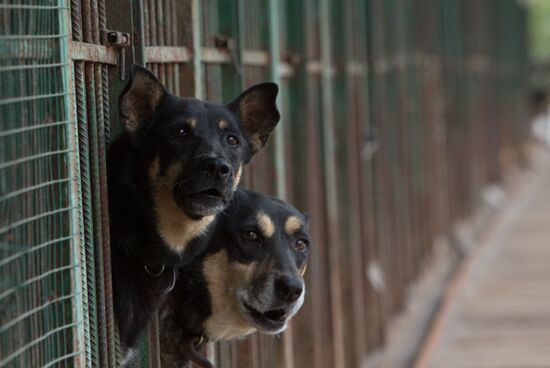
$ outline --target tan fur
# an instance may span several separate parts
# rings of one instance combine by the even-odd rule
[[[149,170],[149,174],[153,190],[154,207],[156,212],[157,228],[163,240],[170,248],[176,252],[182,252],[190,241],[203,233],[214,218],[214,216],[206,216],[199,220],[194,220],[185,215],[181,209],[176,203],[172,194],[172,188],[181,168],[180,163],[174,165],[169,168],[164,176],[159,177],[159,158],[157,157],[154,161]]]
[[[257,219],[259,228],[263,235],[264,236],[268,238],[272,236],[275,232],[275,228],[274,224],[272,220],[269,216],[264,213],[260,211],[261,212],[258,212],[256,217]]]
[[[300,275],[303,277],[305,275],[307,268],[307,264],[306,262],[300,271]]]
[[[301,228],[302,224],[302,222],[298,217],[294,216],[289,216],[286,221],[285,224],[285,231],[287,235],[291,236]]]
[[[242,174],[242,165],[240,165],[236,175],[235,174],[233,185],[233,191],[235,191],[236,190],[241,178]]]
[[[158,179],[158,177],[160,170],[160,159],[158,154],[149,168],[149,177],[151,181],[151,183],[155,183]]]
[[[197,120],[196,118],[192,118],[188,120],[188,123],[192,126],[190,127],[195,128],[197,124]]]
[[[228,125],[227,121],[223,120],[220,120],[218,124],[218,125],[221,130],[225,130],[228,129],[229,125]]]
[[[206,334],[211,340],[229,339],[250,334],[256,330],[240,315],[238,301],[236,293],[240,288],[245,288],[251,283],[252,277],[256,269],[256,263],[244,264],[229,261],[226,250],[222,250],[207,257],[203,264],[203,270],[207,283],[211,299],[212,314],[207,320],[205,324]]]

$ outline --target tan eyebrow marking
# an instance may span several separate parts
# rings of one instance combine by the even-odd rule
[[[227,122],[228,121],[222,120],[220,120],[218,125],[220,129],[224,130],[228,128],[229,126]]]
[[[196,118],[192,118],[187,120],[189,124],[190,124],[192,128],[195,128],[197,124],[197,120]]]
[[[275,230],[275,227],[273,222],[271,218],[263,212],[259,211],[261,212],[258,212],[256,218],[257,216],[258,225],[260,230],[265,237],[270,237],[274,234]]]
[[[288,235],[292,235],[301,228],[302,224],[302,221],[296,216],[289,216],[286,221],[285,224],[285,231]]]

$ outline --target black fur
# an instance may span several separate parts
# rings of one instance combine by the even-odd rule
[[[204,266],[205,259],[222,250],[227,251],[229,262],[237,262],[245,265],[254,262],[272,266],[257,268],[255,277],[261,280],[265,279],[263,273],[292,275],[301,278],[300,272],[304,272],[309,253],[308,215],[300,212],[285,202],[269,196],[250,191],[238,190],[230,206],[218,216],[210,233],[206,251],[196,258],[189,264],[179,269],[178,280],[174,289],[160,308],[161,328],[161,344],[163,367],[180,367],[190,360],[203,367],[210,367],[207,363],[198,361],[196,348],[200,348],[203,342],[210,338],[205,329],[205,322],[212,314],[212,299],[208,289]],[[243,239],[243,233],[250,231],[259,233],[256,216],[259,210],[266,214],[275,222],[275,234],[268,239],[261,236],[257,243]],[[304,225],[295,235],[289,236],[284,231],[284,222],[291,215],[300,218]],[[297,239],[305,240],[308,246],[305,250],[297,251],[294,246]],[[232,275],[225,275],[230,280]]]
[[[142,67],[134,66],[132,78],[120,98],[121,119],[125,129],[110,147],[108,157],[108,180],[110,216],[112,271],[115,314],[123,347],[128,348],[135,346],[151,315],[173,283],[177,267],[185,264],[202,251],[210,227],[205,225],[201,234],[181,246],[181,251],[170,246],[159,230],[161,208],[154,208],[158,194],[153,189],[155,180],[174,176],[173,185],[166,192],[181,213],[193,221],[199,221],[205,216],[216,215],[229,204],[236,186],[237,172],[241,166],[249,161],[258,149],[256,135],[269,133],[277,123],[279,115],[275,106],[277,86],[270,83],[252,87],[229,105],[222,105],[189,98],[180,98],[168,93],[153,75]],[[230,174],[223,175],[206,167],[212,160]],[[256,115],[245,115],[240,109],[245,99],[248,114],[252,111]],[[235,138],[238,144],[230,144],[229,136]],[[223,130],[219,125],[221,120],[227,122]],[[193,118],[195,127],[191,126]]]

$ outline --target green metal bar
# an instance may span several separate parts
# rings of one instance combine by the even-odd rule
[[[48,94],[38,95],[23,97],[18,97],[0,100],[0,106],[16,103],[31,101],[42,99],[58,97],[64,97],[68,95],[70,93],[66,92],[62,92],[58,93],[52,93]]]
[[[64,67],[70,65],[67,63],[53,63],[51,64],[46,64],[24,65],[16,65],[4,66],[0,66],[0,72],[8,72],[17,71],[28,70],[47,69],[60,67]]]
[[[332,46],[331,0],[319,0],[320,10],[320,34],[322,74],[322,109],[323,129],[324,177],[326,192],[328,243],[333,245],[328,246],[329,254],[329,262],[331,273],[330,281],[334,355],[334,367],[341,367],[345,366],[344,334],[341,317],[343,312],[340,288],[339,252],[334,245],[338,243],[337,227],[338,221],[338,213],[335,153],[334,130],[333,82],[334,70],[332,63]]]
[[[127,0],[131,2],[131,18],[132,20],[131,25],[133,38],[132,43],[132,58],[131,62],[139,64],[145,66],[145,40],[144,23],[143,8],[144,10],[143,0]]]
[[[24,219],[10,224],[1,228],[0,229],[0,236],[8,231],[23,225],[43,218],[54,215],[64,212],[72,210],[78,207],[75,206],[66,207],[46,212],[34,216],[28,217]]]
[[[35,5],[15,4],[0,4],[0,9],[5,9],[16,10],[20,9],[39,10],[65,10],[70,8],[67,6],[42,5]]]
[[[65,149],[61,150],[51,151],[22,158],[6,162],[2,164],[0,164],[0,170],[1,170],[27,162],[50,156],[59,155],[67,153],[74,152],[70,149]]]
[[[71,298],[76,298],[76,294],[72,293],[73,294],[68,294],[61,297],[50,300],[44,303],[39,306],[29,310],[20,314],[15,318],[11,320],[4,323],[0,328],[0,333],[5,333],[5,331],[9,329],[25,319],[30,316],[51,306],[63,301],[73,299]]]
[[[49,337],[55,334],[64,330],[76,327],[78,323],[70,323],[48,331],[47,333],[27,344],[8,356],[0,360],[0,367],[4,367],[8,363],[27,350],[32,347],[43,341]]]
[[[71,125],[71,121],[57,121],[59,122],[46,123],[17,128],[0,132],[0,138],[8,137],[13,135],[40,129],[44,128],[48,128],[60,126],[64,125],[67,126]]]
[[[58,184],[62,184],[71,182],[76,178],[66,178],[44,182],[39,184],[27,187],[17,190],[13,191],[6,195],[0,197],[0,202],[9,199],[19,196],[19,195],[27,193],[52,186]]]
[[[89,148],[87,126],[87,98],[85,90],[84,67],[84,62],[78,61],[75,65],[74,74],[75,92],[76,114],[78,126],[77,136],[79,159],[78,169],[80,173],[80,184],[78,188],[79,203],[81,203],[80,214],[80,236],[81,248],[80,255],[82,270],[83,303],[86,365],[94,366],[98,360],[98,333],[96,303],[96,269],[94,259],[94,229],[92,207],[91,180],[89,157],[90,153]]]
[[[235,41],[236,51],[237,57],[241,64],[244,66],[242,50],[243,41],[244,43],[242,26],[244,21],[242,20],[243,12],[243,0],[233,1],[235,0],[218,0],[218,16],[219,32],[223,35],[229,37]],[[244,67],[241,67],[240,74],[236,72],[234,66],[228,63],[223,63],[221,66],[221,95],[223,101],[229,101],[233,99],[239,94],[243,87],[244,83]]]
[[[30,248],[26,247],[20,252],[9,257],[3,258],[0,262],[0,267],[4,267],[9,263],[19,258],[35,252],[45,247],[66,241],[71,240],[75,238],[76,234],[72,234],[65,237],[52,239],[52,240],[39,244]]]
[[[269,0],[268,4],[269,16],[269,48],[271,57],[270,70],[272,81],[281,87],[281,68],[280,32],[279,25],[281,13],[279,8],[280,4],[280,0]],[[285,129],[285,119],[283,116],[273,134],[275,149],[274,156],[276,179],[276,195],[284,200],[287,196],[286,189],[286,174],[285,159],[284,155],[285,151],[284,143]],[[284,99],[284,97],[278,99],[279,108],[282,109],[281,103]],[[285,93],[283,90],[281,94]]]
[[[77,265],[72,264],[66,266],[55,268],[34,277],[27,279],[25,282],[21,283],[14,287],[4,290],[0,295],[0,300],[5,299],[17,291],[44,279],[49,276],[53,274],[59,273],[68,270],[72,270],[76,269]]]
[[[192,30],[192,36],[193,56],[192,56],[194,76],[195,88],[194,94],[196,98],[202,99],[205,95],[204,79],[203,67],[201,59],[201,51],[202,47],[201,43],[202,37],[202,4],[201,0],[192,0],[191,14]]]
[[[55,39],[64,38],[68,36],[69,35],[65,33],[61,33],[59,34],[52,34],[48,35],[36,34],[14,35],[2,35],[1,37],[3,41],[20,40],[34,40]]]
[[[74,357],[77,358],[83,352],[79,351],[75,351],[77,352],[72,352],[74,353],[67,354],[56,359],[43,366],[42,368],[48,368],[57,364],[63,361]]]

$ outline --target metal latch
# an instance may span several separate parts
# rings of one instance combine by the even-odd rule
[[[107,30],[102,32],[102,36],[103,44],[108,47],[119,48],[119,66],[120,80],[124,80],[126,71],[125,62],[125,52],[124,48],[129,47],[131,43],[130,33],[124,32]]]
[[[238,50],[237,45],[234,39],[230,37],[220,34],[214,35],[214,41],[215,47],[221,49],[225,49],[229,54],[231,63],[237,74],[241,74],[241,64],[239,60],[238,54]]]

